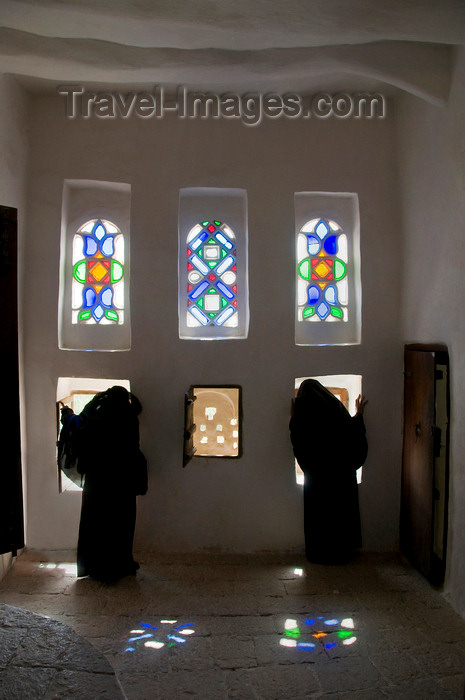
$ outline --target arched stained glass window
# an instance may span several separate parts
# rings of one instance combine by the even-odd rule
[[[347,237],[337,222],[330,219],[316,218],[305,223],[298,234],[297,247],[298,271],[298,313],[299,321],[320,322],[348,322],[348,298],[347,265],[348,260]]]
[[[73,268],[72,295],[72,323],[124,324],[124,236],[115,225],[104,219],[92,219],[80,227],[73,240],[72,264]]]
[[[299,345],[347,345],[360,343],[361,335],[360,229],[357,194],[350,193],[300,192],[295,194],[296,240],[296,291],[295,342]]]
[[[58,341],[60,349],[110,352],[130,350],[131,344],[130,275],[130,220],[131,188],[129,184],[94,180],[64,180],[63,187],[60,247],[60,280],[58,306]]]
[[[247,196],[245,190],[224,188],[182,188],[180,192],[178,242],[178,303],[179,335],[180,339],[217,340],[246,338],[248,333],[249,310],[248,305],[247,234]]]
[[[213,325],[219,327],[225,326],[233,328],[238,326],[238,316],[236,247],[235,234],[227,224],[214,219],[201,222],[193,227],[189,233],[186,240],[187,290],[186,324],[191,327]]]

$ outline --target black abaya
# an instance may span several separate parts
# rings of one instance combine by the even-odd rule
[[[354,551],[361,546],[361,534],[356,471],[364,463],[367,453],[367,445],[364,422],[361,413],[352,418],[341,402],[317,381],[308,379],[302,383],[295,401],[294,412],[290,421],[291,439],[295,456],[305,476],[304,489],[304,524],[306,557],[311,561],[322,563],[342,563],[348,560]]]
[[[136,495],[145,493],[147,489],[147,475],[146,462],[139,448],[139,429],[137,416],[141,409],[139,401],[122,387],[114,387],[95,396],[80,414],[82,418],[82,428],[79,445],[78,471],[84,475],[84,481],[77,553],[77,576],[89,575],[99,580],[114,581],[137,570],[138,564],[133,560],[132,550],[136,516]]]

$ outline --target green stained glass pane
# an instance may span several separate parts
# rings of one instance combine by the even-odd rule
[[[79,262],[78,261],[74,267],[73,273],[74,277],[78,282],[85,283],[86,277],[86,261],[84,260]]]
[[[198,256],[201,258],[203,258],[203,249],[201,248],[200,247],[197,251]]]
[[[210,238],[207,243],[209,245],[215,245],[216,243],[216,241],[212,238]]]
[[[106,318],[112,321],[118,321],[118,314],[115,312],[111,310],[106,310],[105,313]]]
[[[301,277],[309,281],[311,274],[310,259],[307,258],[300,263],[299,268],[299,273]]]
[[[204,306],[204,300],[202,297],[197,301],[197,305],[201,308],[205,307]]]
[[[331,313],[334,317],[341,318],[343,317],[343,313],[341,309],[336,307],[332,307],[331,309]]]
[[[123,278],[124,273],[124,269],[122,265],[117,261],[112,259],[111,264],[111,282],[116,282]]]
[[[201,223],[202,226],[205,226],[210,222],[207,220],[202,222]]]
[[[220,226],[221,224],[222,223],[218,221],[214,221],[215,225]]]
[[[306,307],[303,312],[303,317],[306,318],[310,317],[310,316],[314,315],[315,311],[315,307]]]
[[[228,301],[224,298],[222,296],[221,303],[222,308],[223,308],[228,305]]]
[[[81,311],[78,316],[78,320],[83,321],[88,320],[91,316],[91,312],[89,311]]]
[[[216,294],[217,292],[212,286],[208,291],[207,293],[210,294]]]
[[[345,263],[338,259],[336,259],[334,265],[334,274],[335,280],[339,280],[343,278],[346,274],[346,267]]]
[[[222,258],[226,257],[227,253],[227,251],[223,249],[221,249],[221,256]]]
[[[213,319],[214,317],[215,319],[216,313],[212,312],[210,312],[209,311],[208,316]]]
[[[206,264],[208,264],[210,268],[214,268],[217,264],[217,261],[210,261]]]

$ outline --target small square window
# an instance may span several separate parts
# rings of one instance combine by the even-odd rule
[[[193,386],[186,394],[185,404],[184,461],[184,467],[192,457],[223,457],[236,458],[241,456],[240,427],[241,403],[241,389],[237,386]]]

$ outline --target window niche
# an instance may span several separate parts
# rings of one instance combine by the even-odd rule
[[[249,313],[248,302],[247,219],[247,196],[245,190],[221,188],[184,188],[180,190],[179,207],[178,252],[178,298],[179,338],[184,339],[214,340],[231,339],[245,339],[248,334]]]
[[[65,180],[63,188],[58,325],[60,349],[71,350],[117,351],[130,349],[131,334],[129,296],[129,258],[130,188],[128,184],[85,180]]]
[[[56,415],[57,439],[61,429],[61,404],[71,408],[75,414],[79,414],[91,399],[98,393],[116,385],[122,386],[130,392],[130,384],[129,380],[121,379],[105,379],[70,377],[60,377],[57,384],[56,401]],[[58,483],[59,493],[83,490],[80,485],[74,482],[60,469],[58,469]]]
[[[185,397],[184,467],[194,457],[216,457],[239,458],[241,454],[241,388],[237,386],[191,386]]]
[[[351,345],[361,343],[361,286],[360,263],[360,230],[358,196],[352,193],[299,192],[295,194],[295,217],[297,254],[295,338],[296,345]]]

